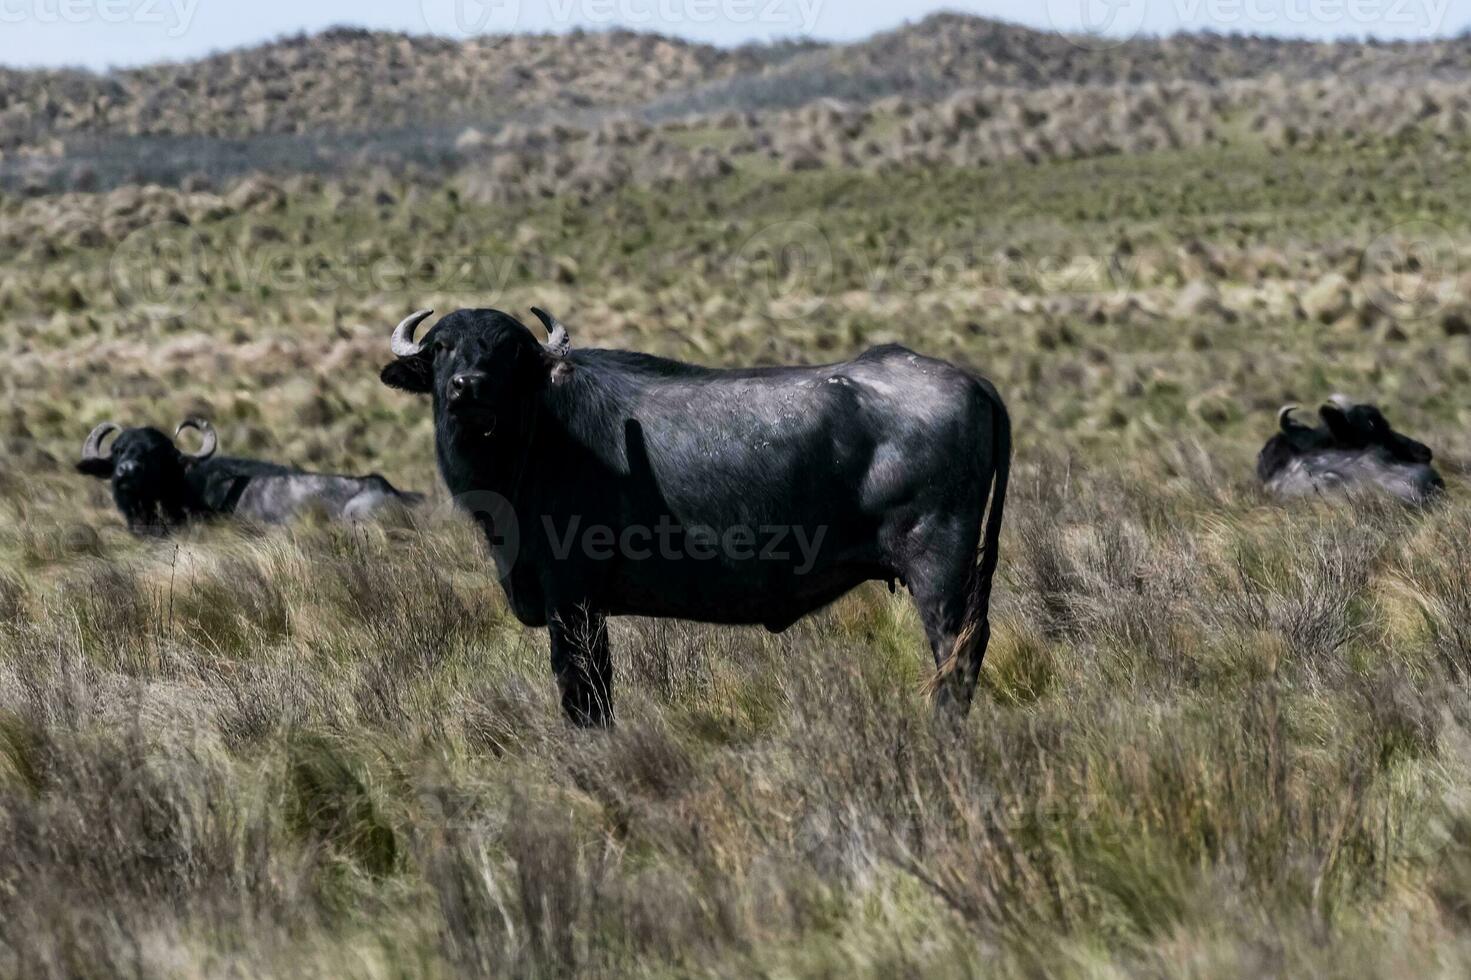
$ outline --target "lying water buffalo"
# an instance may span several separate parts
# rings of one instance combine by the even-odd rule
[[[152,427],[122,429],[113,422],[101,423],[86,437],[77,471],[110,482],[114,499],[133,533],[157,535],[192,518],[228,514],[265,523],[279,523],[306,509],[316,507],[332,517],[347,520],[362,518],[392,503],[414,504],[423,499],[419,494],[400,492],[377,474],[360,477],[308,473],[296,468],[262,461],[216,456],[217,434],[205,419],[187,419],[176,428],[175,438],[187,428],[201,432],[203,447],[191,453],[181,451],[167,435]],[[105,455],[102,451],[102,441],[112,432],[119,432]]]
[[[823,366],[717,370],[624,350],[572,350],[566,328],[544,311],[534,310],[551,334],[545,345],[515,318],[496,310],[462,310],[444,317],[416,343],[415,330],[433,311],[414,313],[396,327],[382,380],[391,387],[432,396],[439,469],[450,491],[482,524],[513,612],[527,626],[548,626],[563,708],[574,723],[600,725],[611,720],[611,670],[605,616],[627,614],[764,626],[777,632],[867,580],[902,581],[916,601],[937,665],[937,701],[967,710],[989,639],[988,612],[1010,462],[1010,420],[992,384],[955,366],[890,345],[871,350],[851,361]]]
[[[1321,424],[1313,428],[1293,418],[1298,405],[1286,405],[1278,414],[1280,431],[1267,442],[1258,457],[1257,472],[1268,491],[1282,498],[1295,497],[1335,491],[1376,490],[1413,504],[1424,503],[1445,489],[1442,478],[1431,465],[1433,454],[1426,445],[1396,432],[1376,406],[1356,403],[1342,396],[1335,396],[1319,410]]]

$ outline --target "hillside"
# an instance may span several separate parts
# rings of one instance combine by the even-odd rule
[[[622,31],[531,36],[491,36],[462,41],[347,29],[291,38],[197,60],[107,73],[0,70],[0,150],[43,149],[56,139],[140,136],[244,138],[253,136],[375,132],[436,124],[491,123],[519,116],[566,115],[613,107],[661,116],[692,110],[789,108],[823,96],[861,102],[895,94],[928,99],[976,86],[1028,87],[1186,81],[1212,84],[1267,75],[1360,82],[1400,77],[1459,78],[1471,73],[1471,40],[1416,44],[1309,43],[1252,37],[1191,35],[1099,46],[972,15],[942,14],[866,41],[849,45],[787,44],[721,49],[662,36]]]
[[[849,45],[831,45],[787,59],[755,75],[743,73],[711,83],[690,96],[671,99],[669,104],[703,109],[789,107],[824,95],[862,102],[895,94],[927,99],[941,97],[960,88],[994,86],[1035,88],[1058,85],[1103,85],[1185,81],[1212,84],[1274,75],[1288,80],[1327,79],[1356,83],[1393,78],[1462,78],[1471,72],[1471,41],[1464,38],[1436,43],[1317,43],[1252,36],[1189,34],[1102,44],[970,15],[938,14],[913,25]]]
[[[338,29],[314,36],[300,36],[189,62],[108,72],[0,71],[0,150],[67,136],[203,136],[237,138],[256,135],[393,128],[435,121],[505,117],[530,108],[546,111],[640,104],[669,91],[727,76],[760,70],[763,58],[751,50],[726,51],[649,34],[619,32],[546,36],[495,36],[461,42],[391,33]]]

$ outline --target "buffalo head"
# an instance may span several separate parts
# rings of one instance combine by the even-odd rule
[[[1395,431],[1379,409],[1375,405],[1355,403],[1343,395],[1335,395],[1320,410],[1320,415],[1339,446],[1344,449],[1375,450],[1382,451],[1398,462],[1409,464],[1430,464],[1434,454],[1426,445]]]
[[[1258,458],[1258,475],[1269,491],[1284,498],[1335,491],[1378,490],[1410,503],[1425,503],[1444,490],[1443,480],[1431,464],[1434,455],[1426,445],[1394,430],[1378,407],[1336,395],[1319,409],[1320,425],[1309,426],[1296,417],[1297,405],[1286,406],[1278,413],[1279,432],[1266,443]]]
[[[76,469],[83,474],[110,481],[114,499],[134,533],[158,533],[186,517],[187,486],[186,477],[189,468],[209,459],[217,449],[217,437],[209,422],[193,417],[180,423],[175,432],[175,438],[187,428],[198,430],[203,436],[202,448],[193,452],[182,452],[164,432],[152,427],[123,429],[111,421],[98,424],[86,438]],[[104,453],[103,442],[114,432],[118,433]]]
[[[571,343],[566,328],[547,312],[532,308],[549,332],[548,342],[538,342],[527,327],[509,315],[496,310],[460,310],[439,320],[419,341],[414,338],[417,327],[432,315],[432,311],[419,311],[404,319],[392,333],[391,348],[396,358],[381,370],[381,381],[393,388],[433,396],[438,431],[490,437],[510,435],[526,416],[528,403],[545,385],[559,383],[569,375]]]

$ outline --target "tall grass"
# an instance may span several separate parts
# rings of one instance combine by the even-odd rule
[[[1430,212],[1463,244],[1462,184],[1406,177],[1410,161],[1347,146],[1337,154],[1192,151],[1077,164],[742,176],[650,194],[631,189],[589,206],[554,197],[522,209],[470,206],[435,181],[294,183],[278,210],[194,224],[214,259],[256,234],[345,269],[441,254],[512,259],[506,279],[362,287],[350,276],[298,288],[221,262],[184,287],[179,314],[152,318],[111,289],[109,250],[31,235],[1,281],[11,396],[0,425],[0,976],[1064,976],[1461,975],[1471,963],[1470,606],[1463,399],[1471,352],[1436,318],[1392,324],[1298,318],[1293,296],[1358,259],[1363,237]],[[603,734],[570,730],[561,720],[544,633],[521,628],[502,604],[477,531],[438,509],[368,527],[190,528],[161,541],[128,536],[104,487],[69,470],[81,436],[101,418],[159,426],[193,413],[212,416],[227,450],[349,472],[379,470],[404,487],[434,492],[432,434],[424,406],[378,384],[393,309],[558,308],[581,344],[652,350],[723,364],[828,359],[893,339],[974,367],[997,380],[1017,420],[1017,454],[993,612],[995,633],[974,709],[964,725],[937,724],[921,691],[932,667],[909,597],[869,585],[782,634],[626,619],[611,623],[619,727]],[[1381,399],[1397,425],[1434,446],[1453,485],[1449,501],[1420,513],[1354,502],[1269,503],[1251,480],[1251,462],[1278,404],[1338,390]],[[783,287],[738,254],[756,232],[792,219],[817,225],[834,250],[832,283],[810,316],[782,319]],[[1025,267],[1128,254],[1138,264],[1124,297],[1056,295]],[[1177,295],[1206,277],[1237,313],[1179,311]],[[951,279],[904,286],[884,273],[970,255]],[[0,202],[17,221],[57,201]]]
[[[1251,502],[1198,506],[1186,524],[1152,527],[1140,517],[1169,503],[1141,484],[1128,491],[1077,467],[1067,490],[1020,481],[997,600],[997,634],[976,707],[965,726],[937,723],[922,695],[923,643],[904,597],[864,589],[783,635],[638,620],[614,624],[621,725],[605,735],[573,731],[558,718],[543,638],[509,622],[466,528],[432,521],[407,532],[303,527],[245,540],[223,529],[74,563],[49,580],[10,582],[0,665],[0,971],[25,976],[160,974],[487,975],[1001,974],[1394,972],[1464,965],[1471,869],[1471,800],[1460,787],[1471,760],[1462,639],[1471,629],[1461,558],[1468,514],[1457,504],[1416,517],[1314,505],[1282,512]]]

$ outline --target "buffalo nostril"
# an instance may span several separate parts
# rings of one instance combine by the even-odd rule
[[[473,396],[483,377],[476,373],[465,373],[451,376],[449,394],[451,399],[467,398]]]

